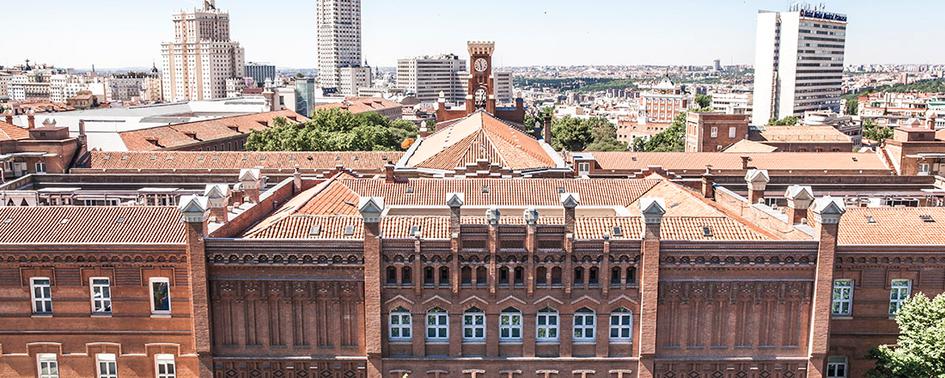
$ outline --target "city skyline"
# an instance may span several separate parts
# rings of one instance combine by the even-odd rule
[[[398,58],[441,53],[463,54],[466,40],[485,39],[497,41],[496,65],[503,66],[560,65],[707,65],[719,58],[723,64],[753,64],[757,10],[784,10],[788,5],[781,1],[730,1],[709,5],[680,0],[660,3],[607,1],[594,7],[575,7],[572,2],[560,0],[544,2],[541,6],[485,0],[480,3],[491,17],[468,17],[468,7],[450,6],[426,0],[412,1],[411,7],[375,0],[363,0],[363,55],[374,66],[394,67]],[[49,5],[61,11],[44,16],[45,28],[32,30],[29,16],[8,20],[10,30],[30,30],[30,38],[0,40],[0,50],[6,51],[0,65],[20,64],[26,59],[75,69],[145,67],[160,61],[160,42],[167,42],[173,26],[168,17],[181,10],[201,6],[198,0],[175,0],[129,5],[110,0],[99,2],[100,6],[54,0]],[[933,64],[945,62],[944,51],[927,48],[933,41],[945,37],[945,31],[891,27],[888,19],[908,20],[911,25],[933,24],[935,15],[945,11],[945,2],[872,3],[867,7],[848,0],[827,1],[826,10],[847,14],[850,19],[846,64]],[[233,39],[245,45],[247,60],[269,62],[281,68],[312,68],[316,67],[315,1],[285,0],[276,4],[222,0],[217,5],[231,14]],[[10,14],[30,13],[28,4],[10,3]],[[112,21],[81,25],[76,20],[103,18]],[[293,48],[274,41],[287,41]]]

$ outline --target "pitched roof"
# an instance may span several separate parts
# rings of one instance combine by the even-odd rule
[[[29,130],[1,121],[0,122],[0,141],[20,140],[29,138]]]
[[[355,114],[369,112],[375,112],[402,107],[403,106],[399,103],[378,97],[348,97],[342,102],[319,105],[314,108],[315,110],[341,108]]]
[[[179,148],[214,140],[229,138],[268,128],[274,119],[280,117],[286,118],[290,123],[306,119],[292,111],[284,110],[280,111],[260,113],[164,126],[121,132],[119,134],[128,151],[149,151]]]
[[[340,165],[358,172],[380,172],[385,164],[397,161],[404,154],[400,152],[226,152],[222,151],[202,152],[170,151],[138,152],[108,152],[92,151],[90,169],[114,172],[145,170],[154,171],[190,170],[234,170],[261,167],[265,170],[292,170],[296,166],[303,170],[328,170]]]
[[[776,151],[778,147],[775,147],[746,139],[744,139],[735,143],[723,151],[727,153],[768,153]]]
[[[53,206],[49,207],[0,207],[0,244],[185,244],[184,229],[180,211],[173,207],[102,207]]]
[[[945,245],[945,208],[930,207],[912,208],[861,208],[857,207],[847,209],[840,222],[838,240],[838,245],[920,245],[941,246]]]
[[[759,135],[767,141],[772,142],[794,142],[817,143],[851,143],[850,137],[844,134],[832,126],[766,126],[764,130],[760,131]]]
[[[418,141],[419,144],[405,164],[409,167],[450,170],[483,160],[514,170],[529,170],[556,167],[555,160],[538,140],[485,112],[476,112],[462,120],[442,128],[429,136]]]
[[[832,152],[828,153],[802,152],[751,153],[743,154],[708,152],[699,153],[687,152],[593,152],[594,157],[602,170],[627,171],[637,171],[644,170],[651,166],[660,166],[667,170],[678,172],[686,171],[693,172],[704,172],[707,165],[714,170],[733,171],[743,171],[741,156],[750,156],[750,166],[771,171],[807,171],[849,171],[856,174],[860,171],[890,171],[876,153]]]

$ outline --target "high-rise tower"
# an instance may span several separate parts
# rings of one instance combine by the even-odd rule
[[[318,83],[320,87],[338,89],[341,85],[342,67],[360,67],[362,62],[361,43],[361,0],[316,0],[317,48],[317,54],[319,74]]]
[[[785,12],[760,11],[758,16],[754,92],[753,124],[764,125],[771,119],[802,114],[806,111],[828,109],[839,111],[841,93],[847,19],[845,15],[825,11],[818,7],[795,5]]]
[[[194,100],[205,100],[226,97],[226,79],[243,77],[245,72],[243,48],[236,42],[230,41],[229,16],[227,12],[218,10],[214,0],[203,0],[203,7],[189,12],[182,11],[174,15],[175,41],[162,43],[163,70],[162,80],[164,100],[168,102]]]

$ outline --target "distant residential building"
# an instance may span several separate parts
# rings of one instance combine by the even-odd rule
[[[514,98],[513,76],[511,72],[494,72],[493,76],[495,83],[495,94],[497,103],[504,104],[512,103]]]
[[[396,83],[397,87],[414,94],[421,102],[433,102],[439,98],[439,94],[443,93],[446,100],[451,103],[456,104],[464,103],[466,94],[466,61],[455,54],[447,54],[435,56],[425,56],[398,60]]]
[[[711,93],[712,100],[711,105],[713,111],[731,115],[752,115],[752,100],[753,94],[750,92],[729,92],[727,93]]]
[[[354,67],[362,64],[361,42],[361,0],[316,0],[317,54],[319,74],[318,83],[321,88],[340,88],[342,80],[342,67]]]
[[[241,78],[229,78],[225,80],[226,92],[225,98],[230,98],[241,97],[247,87],[247,79]],[[252,82],[252,80],[248,80]]]
[[[109,78],[108,82],[110,90],[109,101],[132,101],[150,97],[147,92],[152,88],[151,80],[159,79],[158,72],[129,72],[122,74],[116,74]]]
[[[655,87],[641,94],[639,101],[638,114],[638,124],[660,123],[665,124],[671,123],[678,114],[687,110],[688,106],[688,96],[667,77],[664,77]]]
[[[357,95],[360,88],[364,88],[371,87],[373,80],[373,72],[370,66],[351,66],[347,67],[341,67],[339,71],[340,77],[339,85],[337,88],[339,93],[346,96],[353,96]]]
[[[840,111],[843,77],[843,68],[847,21],[847,16],[795,4],[786,12],[761,11],[758,15],[754,84],[753,125],[765,125],[770,120],[794,115],[799,116],[807,111],[828,109],[836,112]]]
[[[267,81],[274,81],[276,78],[276,67],[273,65],[269,65],[250,62],[245,67],[245,75],[252,78],[257,85],[261,85]]]
[[[162,44],[163,72],[162,77],[165,102],[174,102],[190,100],[206,100],[226,97],[226,80],[245,76],[244,50],[238,43],[230,40],[230,21],[228,13],[217,9],[214,0],[205,0],[203,9],[196,9],[191,12],[182,12],[174,15],[175,41]]]
[[[858,115],[864,120],[871,120],[879,126],[898,127],[905,124],[911,120],[924,118],[930,109],[930,102],[937,99],[941,94],[929,93],[894,93],[880,92],[858,97]]]

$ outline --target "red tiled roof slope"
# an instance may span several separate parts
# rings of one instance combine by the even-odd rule
[[[166,151],[144,152],[110,152],[92,151],[90,169],[110,171],[159,170],[217,170],[228,169],[235,170],[247,168],[261,167],[265,170],[292,170],[296,166],[304,170],[328,170],[340,165],[356,171],[382,171],[385,164],[395,162],[404,154],[400,152],[225,152],[221,151],[207,152]]]
[[[185,244],[184,228],[179,209],[172,207],[102,207],[52,206],[50,207],[0,207],[0,244]]]
[[[926,207],[916,208],[848,208],[839,225],[838,245],[916,245],[945,246],[945,208]]]
[[[283,111],[267,112],[215,119],[122,132],[119,134],[129,151],[151,151],[189,146],[198,143],[238,136],[270,127],[274,119],[282,117],[291,122],[304,122],[306,118],[292,111],[282,110]],[[156,139],[158,145],[153,144],[149,139]]]
[[[0,141],[8,141],[25,139],[29,138],[29,130],[19,127],[15,125],[0,121]]]

